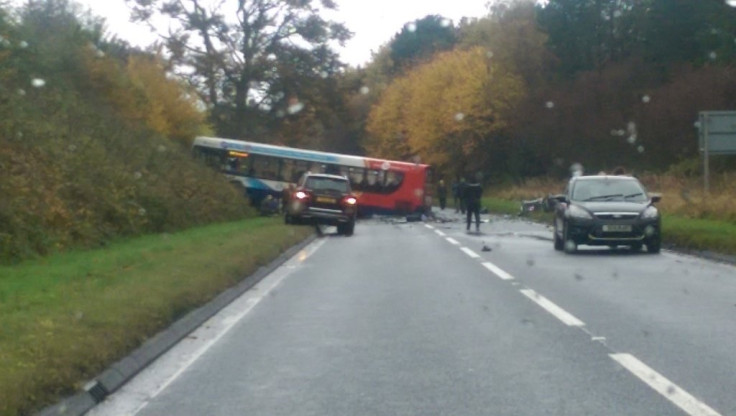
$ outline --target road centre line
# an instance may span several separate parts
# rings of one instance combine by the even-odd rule
[[[447,240],[447,241],[454,245],[460,245],[460,243],[456,240],[452,238],[449,237],[445,239]]]
[[[495,265],[489,262],[483,262],[482,265],[493,273],[497,276],[503,280],[514,280],[514,277],[508,273],[501,269]]]
[[[430,229],[434,229],[434,227],[432,225],[428,224],[424,223],[426,224],[424,224],[426,228]]]
[[[622,353],[609,354],[609,356],[657,392],[669,400],[691,416],[721,416],[719,413],[694,397],[648,366],[630,354]]]
[[[461,247],[460,249],[472,258],[480,258],[480,256],[476,253],[470,249],[466,247]]]
[[[447,235],[443,232],[439,230],[435,230],[437,229],[434,230],[437,235],[438,233],[438,235],[443,237]]]
[[[540,295],[531,289],[521,289],[520,292],[536,303],[548,312],[567,325],[572,326],[581,327],[585,325],[582,321],[558,306],[546,298]]]

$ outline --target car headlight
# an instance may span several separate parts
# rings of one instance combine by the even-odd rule
[[[584,209],[578,206],[574,205],[570,205],[567,210],[566,216],[570,218],[585,219],[593,219],[592,215]]]
[[[640,217],[643,219],[654,219],[658,217],[659,215],[657,208],[653,206],[649,206],[641,213]]]

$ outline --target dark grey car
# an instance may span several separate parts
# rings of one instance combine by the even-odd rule
[[[556,197],[558,203],[555,211],[554,232],[554,246],[556,250],[564,250],[569,253],[576,251],[578,245],[610,246],[614,248],[620,245],[628,246],[635,251],[639,251],[645,244],[649,253],[659,253],[661,245],[661,218],[658,210],[653,204],[661,199],[659,195],[649,195],[644,187],[636,178],[627,176],[600,176],[577,176],[570,180],[564,194]]]
[[[285,220],[286,224],[296,224],[329,225],[336,226],[339,234],[350,236],[354,233],[357,211],[357,197],[352,194],[349,180],[345,177],[336,175],[306,173],[301,178],[296,189],[290,197],[286,207]]]

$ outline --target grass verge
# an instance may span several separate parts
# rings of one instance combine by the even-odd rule
[[[695,218],[689,218],[678,215],[665,214],[662,219],[663,245],[685,250],[708,251],[730,255],[736,255],[736,223],[726,220]],[[520,202],[496,197],[484,197],[483,206],[488,208],[491,213],[517,215],[520,210]],[[553,213],[536,212],[524,217],[537,221],[552,224]]]
[[[0,415],[27,414],[79,390],[81,380],[87,380],[189,311],[205,303],[226,289],[246,277],[313,232],[311,227],[286,227],[278,218],[257,218],[193,229],[173,234],[153,235],[116,243],[103,249],[62,254],[9,267],[0,267]]]

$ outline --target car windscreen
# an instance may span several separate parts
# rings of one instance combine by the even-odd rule
[[[332,178],[316,177],[309,177],[305,183],[305,187],[317,191],[336,191],[342,193],[348,193],[349,189],[347,180],[341,179]]]
[[[645,202],[649,199],[645,190],[638,181],[632,180],[613,180],[603,178],[599,180],[581,180],[576,182],[572,190],[571,199],[577,201],[616,201]]]

